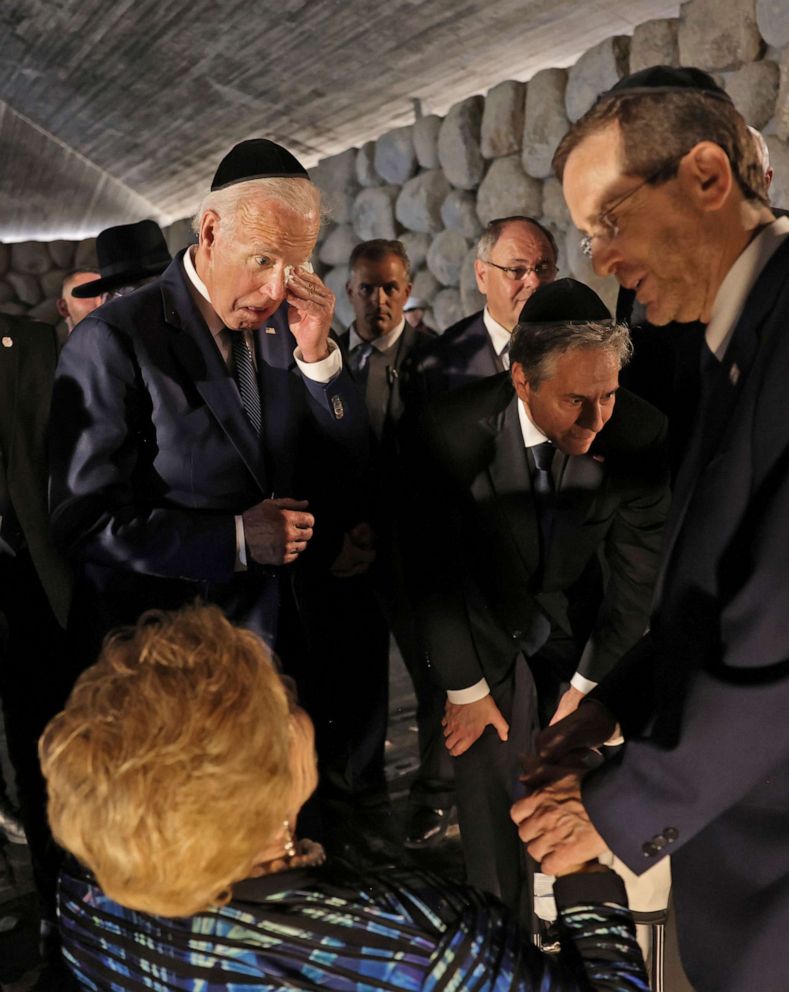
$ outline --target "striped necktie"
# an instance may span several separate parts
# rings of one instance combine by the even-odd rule
[[[242,406],[246,417],[258,437],[261,435],[262,425],[261,403],[256,373],[251,354],[242,331],[229,331],[233,361],[233,374],[241,396]]]

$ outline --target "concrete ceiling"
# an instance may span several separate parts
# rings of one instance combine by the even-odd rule
[[[0,241],[86,237],[111,224],[153,217],[164,225],[191,213],[206,189],[217,161],[235,141],[265,135],[290,147],[307,165],[414,120],[413,99],[420,100],[424,112],[442,114],[456,101],[508,79],[526,80],[543,67],[572,65],[586,49],[614,34],[630,34],[641,21],[678,14],[677,0],[275,0],[5,0],[0,7]]]

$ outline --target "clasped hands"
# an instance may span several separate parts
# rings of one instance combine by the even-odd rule
[[[245,541],[251,558],[260,564],[273,565],[291,564],[304,551],[313,533],[314,516],[307,512],[308,501],[289,498],[265,499],[242,514]]]
[[[518,833],[531,855],[546,874],[561,875],[580,870],[607,850],[606,843],[594,827],[584,807],[581,794],[581,782],[589,767],[589,755],[612,736],[616,722],[609,711],[597,701],[590,700],[582,703],[575,712],[542,731],[536,738],[536,754],[526,759],[521,780],[531,792],[512,806],[511,815],[518,828]]]

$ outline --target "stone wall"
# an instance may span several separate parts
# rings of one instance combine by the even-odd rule
[[[60,295],[63,278],[66,273],[77,268],[91,269],[96,267],[95,237],[79,241],[60,240],[47,243],[34,241],[9,244],[0,243],[0,313],[21,314],[56,325],[61,339],[65,339],[67,329],[57,313],[56,302]],[[171,253],[175,253],[193,240],[190,220],[181,220],[163,230]]]
[[[711,72],[729,93],[749,123],[765,132],[775,172],[771,196],[777,205],[789,206],[789,3],[785,0],[690,0],[681,7],[679,18],[648,21],[636,28],[633,37],[613,37],[590,49],[569,69],[546,69],[526,83],[505,81],[482,96],[472,96],[452,107],[444,118],[428,116],[319,163],[310,173],[323,191],[330,214],[316,252],[321,274],[337,295],[337,317],[345,325],[353,318],[344,290],[349,252],[359,240],[398,237],[405,243],[414,268],[414,294],[432,301],[432,321],[439,330],[483,306],[476,287],[473,265],[476,238],[490,218],[516,213],[536,216],[552,229],[560,247],[559,272],[589,282],[612,307],[618,290],[613,279],[599,280],[578,248],[578,234],[569,219],[558,181],[551,175],[551,156],[570,122],[579,118],[601,93],[626,74],[653,64],[694,65]]]
[[[789,3],[785,0],[688,0],[676,19],[653,20],[637,27],[632,37],[613,37],[588,50],[571,68],[542,70],[527,83],[505,81],[483,96],[473,95],[452,107],[443,119],[432,115],[322,161],[310,171],[325,195],[330,217],[323,229],[316,253],[316,267],[336,294],[338,323],[347,324],[353,317],[344,291],[349,253],[360,239],[399,237],[405,244],[414,268],[414,294],[432,301],[430,320],[439,330],[481,307],[473,267],[475,241],[484,224],[492,218],[518,212],[536,216],[552,229],[560,247],[559,270],[593,285],[612,307],[618,290],[613,280],[599,280],[578,248],[578,234],[569,220],[559,184],[549,168],[553,151],[570,123],[582,115],[602,92],[626,74],[653,64],[696,65],[712,73],[730,94],[748,122],[765,133],[775,173],[771,197],[777,205],[789,206]],[[82,242],[0,244],[0,312],[25,313],[55,323],[55,304],[64,270],[95,263],[94,239]],[[172,252],[190,241],[188,221],[179,221],[166,231]]]

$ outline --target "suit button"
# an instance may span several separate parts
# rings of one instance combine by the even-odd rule
[[[512,635],[513,639],[518,640],[522,638],[524,634],[525,633],[521,630],[513,630]]]
[[[666,845],[667,841],[666,837],[661,834],[658,834],[653,837],[653,845],[658,851],[663,849]]]
[[[670,844],[678,839],[679,833],[677,829],[672,827],[668,827],[663,829],[663,835],[666,839],[666,841]]]
[[[657,855],[659,849],[655,845],[653,842],[649,841],[650,842],[645,842],[642,846],[642,851],[645,857],[653,857]]]

